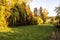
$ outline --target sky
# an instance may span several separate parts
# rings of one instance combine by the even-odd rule
[[[39,9],[41,5],[42,6],[44,10],[45,7],[47,9],[49,13],[48,16],[56,16],[56,12],[54,11],[55,7],[60,5],[60,0],[31,0],[33,1],[29,3],[32,13],[34,9],[35,8]]]

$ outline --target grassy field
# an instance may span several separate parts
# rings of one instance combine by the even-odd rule
[[[18,26],[14,28],[12,27],[11,29],[15,32],[0,32],[0,40],[48,40],[49,37],[54,30],[55,30],[53,25],[39,25],[41,26],[37,25],[31,25],[27,26]]]

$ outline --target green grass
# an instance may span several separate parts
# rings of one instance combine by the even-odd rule
[[[41,26],[37,25],[31,25],[29,26],[18,26],[14,28],[10,28],[15,32],[0,32],[0,40],[48,40],[48,38],[55,29],[54,29],[53,25],[39,25]]]

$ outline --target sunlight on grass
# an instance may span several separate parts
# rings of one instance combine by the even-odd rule
[[[46,26],[50,27],[48,26],[55,26],[52,24],[40,24],[41,27],[41,25],[46,27]]]
[[[12,28],[6,27],[4,28],[0,28],[0,32],[10,32],[13,33],[18,31],[14,31]]]

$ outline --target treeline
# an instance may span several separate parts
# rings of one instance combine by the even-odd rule
[[[2,28],[6,28],[8,26],[14,26],[27,25],[35,25],[43,23],[43,20],[39,17],[41,16],[36,16],[32,11],[31,13],[30,6],[29,5],[25,5],[27,4],[27,0],[17,0],[19,1],[15,0],[0,0],[0,27]]]
[[[11,9],[11,14],[8,20],[10,26],[11,25],[29,25],[36,24],[38,23],[34,22],[36,20],[33,20],[33,16],[29,6],[27,5],[25,4],[27,3],[21,2],[23,3],[19,5],[17,2],[14,6],[14,7],[11,8],[10,11]],[[27,8],[28,8],[28,9],[27,10]]]
[[[30,7],[31,6],[27,5],[28,0],[17,0],[19,1],[15,0],[0,0],[0,27],[3,28],[9,26],[14,26],[27,25],[38,25],[48,22],[46,21],[48,17],[48,11],[47,10],[42,8],[41,6],[39,10],[39,15],[37,15],[38,13],[37,14],[37,9],[36,7],[33,13],[30,9]],[[36,12],[36,13],[35,14],[35,12]]]

